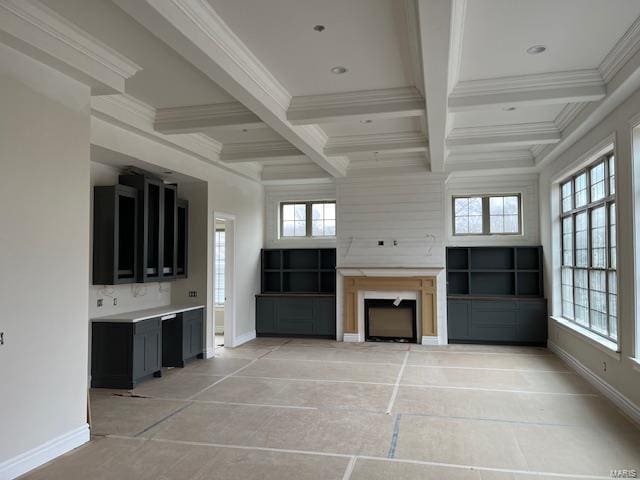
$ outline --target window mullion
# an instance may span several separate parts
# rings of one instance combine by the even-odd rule
[[[307,238],[312,236],[312,229],[311,225],[312,223],[311,218],[312,212],[312,203],[308,201],[305,205],[306,209],[305,228]]]
[[[488,235],[491,233],[490,230],[489,206],[489,198],[489,196],[482,197],[482,209],[483,221],[482,219],[483,227],[483,235]]]

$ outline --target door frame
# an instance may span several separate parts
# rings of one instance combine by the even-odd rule
[[[236,215],[225,212],[213,211],[213,217],[212,228],[213,232],[212,277],[211,285],[212,305],[215,310],[215,301],[214,294],[216,282],[215,269],[216,252],[215,245],[215,225],[216,219],[224,220],[225,224],[225,294],[224,317],[224,345],[231,348],[235,346],[236,328],[236,294],[235,296],[236,285]],[[215,311],[213,317],[213,327],[211,332],[215,355]]]

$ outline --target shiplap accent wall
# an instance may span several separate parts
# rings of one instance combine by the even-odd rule
[[[348,177],[337,180],[338,242],[338,267],[444,267],[444,227],[444,175],[424,173],[420,174],[379,177]],[[378,246],[378,241],[384,241],[384,246]],[[392,245],[395,239],[398,246]]]
[[[265,186],[265,248],[317,248],[324,247],[333,249],[336,245],[336,239],[310,239],[305,238],[299,239],[279,239],[279,207],[282,202],[322,200],[336,200],[336,187],[333,182],[325,183],[269,186]]]
[[[512,245],[517,244],[540,245],[538,186],[538,173],[532,174],[512,174],[488,176],[469,175],[465,176],[452,176],[446,181],[445,188],[446,195],[445,210],[445,221],[447,236],[447,242],[448,246],[497,245]],[[452,223],[452,196],[486,194],[510,194],[508,193],[521,194],[523,235],[518,236],[504,235],[482,236],[453,236]]]

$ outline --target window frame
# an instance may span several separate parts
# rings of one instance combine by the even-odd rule
[[[522,195],[518,192],[514,193],[480,194],[454,195],[451,198],[451,209],[452,235],[456,237],[480,237],[503,236],[523,236]],[[490,198],[504,198],[507,197],[517,197],[518,201],[518,232],[500,232],[492,233],[490,230]],[[482,232],[474,233],[457,233],[455,223],[456,218],[455,211],[455,203],[456,199],[469,199],[471,198],[481,198],[482,202]]]
[[[225,247],[226,249],[226,228],[215,228],[214,233],[215,272],[214,293],[213,298],[215,307],[221,307],[225,305],[226,301],[226,277],[225,273],[226,267],[226,257],[223,263],[224,268],[221,273],[218,268],[220,261],[220,257],[219,253],[220,249],[218,245],[218,234],[220,233],[224,234]],[[217,294],[220,290],[221,291],[225,300],[221,303],[216,301],[218,296]],[[222,278],[221,289],[219,280],[221,276]]]
[[[313,235],[312,232],[313,221],[312,214],[312,208],[313,204],[331,204],[336,205],[336,200],[313,200],[311,201],[292,201],[280,202],[279,207],[279,238],[284,240],[307,239],[311,238],[316,239],[335,239],[337,236],[337,209],[336,207],[335,231],[335,235]],[[284,207],[287,205],[300,205],[305,204],[305,236],[287,236],[283,235],[284,227]]]
[[[609,276],[613,273],[616,277],[617,286],[617,260],[619,256],[616,250],[616,265],[612,268],[612,257],[611,226],[615,225],[616,244],[614,248],[618,248],[617,202],[616,191],[611,192],[611,162],[614,167],[614,179],[616,174],[615,152],[611,150],[559,182],[558,195],[559,199],[560,249],[560,308],[561,317],[575,325],[609,341],[618,343],[619,328],[619,305],[617,287],[615,291],[616,300],[615,331],[615,337],[611,336],[612,330],[610,305],[610,297],[612,293]],[[592,327],[591,309],[592,293],[592,272],[600,272],[604,273],[606,334]],[[592,215],[593,211],[600,208],[604,209],[604,233],[605,267],[593,267],[592,233]],[[575,319],[576,301],[576,270],[586,271],[587,326]],[[582,213],[586,213],[586,266],[577,266],[576,231],[576,216]],[[594,168],[604,162],[604,176],[603,180],[604,196],[597,200],[592,201],[592,192],[591,173]],[[571,271],[571,281],[573,313],[573,318],[565,316],[562,277],[565,270]],[[576,207],[575,203],[576,190],[575,185],[576,179],[582,175],[586,176],[586,204]],[[571,260],[571,265],[565,265],[564,252],[565,219],[570,219],[571,225]],[[570,209],[564,212],[562,189],[567,183],[571,183]],[[615,223],[611,223],[611,208],[615,209],[614,219]]]

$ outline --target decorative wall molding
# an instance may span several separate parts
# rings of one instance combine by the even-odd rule
[[[596,374],[568,352],[555,343],[549,340],[548,345],[549,349],[567,363],[581,376],[606,397],[610,400],[631,419],[640,426],[640,406],[636,405],[628,398]]]
[[[0,0],[0,40],[30,56],[61,71],[90,86],[94,95],[111,94],[124,91],[125,81],[143,68],[82,30],[37,0],[28,1],[20,0]]]
[[[421,132],[401,132],[399,133],[393,133],[362,135],[354,135],[335,137],[330,138],[325,149],[325,155],[344,155],[359,152],[392,151],[401,152],[416,152],[425,151],[428,146],[427,140]]]
[[[558,72],[473,80],[466,81],[456,84],[448,100],[449,109],[453,112],[489,108],[495,108],[507,105],[537,105],[596,101],[604,98],[606,91],[605,85],[599,71],[595,69],[582,70],[563,72]]]
[[[599,73],[607,84],[615,75],[640,49],[640,17],[634,21],[634,22],[605,57],[598,67]]]
[[[537,122],[524,124],[502,125],[463,127],[453,129],[447,139],[447,146],[451,149],[469,150],[487,148],[495,148],[496,146],[515,147],[529,145],[558,143],[561,139],[561,135],[556,125],[552,122]]]
[[[90,440],[90,433],[88,423],[50,440],[32,449],[17,456],[0,463],[0,478],[10,480],[18,477],[82,445]]]
[[[261,159],[266,159],[284,157],[304,157],[304,154],[288,142],[283,140],[269,140],[265,141],[234,143],[230,143],[224,144],[221,152],[220,159],[225,162],[240,162],[253,161]]]
[[[165,134],[199,132],[206,128],[233,125],[250,127],[264,124],[259,117],[239,102],[226,102],[215,104],[188,106],[156,109],[154,128],[158,131]]]
[[[367,90],[328,94],[293,97],[291,104],[287,112],[287,119],[295,125],[327,123],[342,120],[350,120],[362,118],[389,118],[424,115],[425,109],[425,102],[419,91],[413,87],[404,87],[375,90]]]

